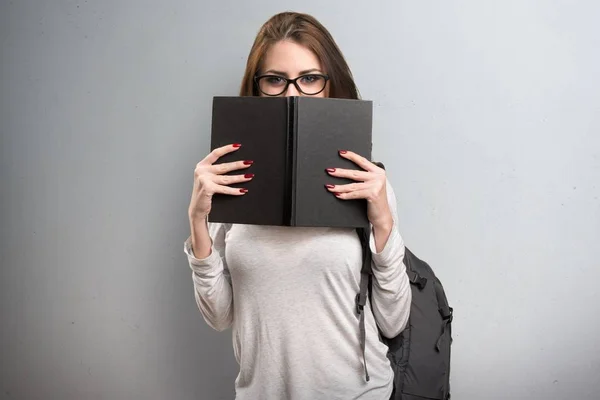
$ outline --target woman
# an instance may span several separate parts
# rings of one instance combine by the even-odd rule
[[[227,185],[261,178],[251,174],[251,160],[213,165],[219,158],[240,148],[242,142],[215,149],[196,166],[189,212],[191,235],[184,244],[192,271],[197,304],[206,322],[219,332],[232,326],[234,354],[241,368],[235,383],[236,399],[292,399],[344,399],[380,400],[389,398],[393,391],[393,372],[386,356],[387,348],[378,338],[378,326],[385,337],[394,337],[406,326],[410,307],[411,293],[403,261],[404,245],[397,226],[396,200],[383,169],[351,151],[340,151],[340,156],[355,162],[358,168],[354,171],[327,166],[330,176],[352,178],[356,183],[335,186],[323,181],[324,188],[344,202],[366,198],[369,219],[372,228],[373,276],[372,302],[366,304],[366,342],[365,359],[371,380],[366,381],[359,336],[359,325],[355,307],[355,297],[359,290],[362,253],[359,238],[354,229],[282,227],[207,223],[213,194],[244,196],[248,190],[231,188]],[[240,96],[308,96],[358,99],[358,92],[349,69],[341,53],[328,31],[312,16],[295,13],[282,13],[274,16],[262,26],[250,52],[240,92]],[[241,171],[235,177],[222,175],[232,171]]]

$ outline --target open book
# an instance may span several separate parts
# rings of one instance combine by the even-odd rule
[[[234,143],[243,144],[239,150],[220,158],[217,163],[245,160],[255,161],[250,168],[231,172],[232,175],[250,173],[256,174],[251,181],[230,186],[249,189],[244,196],[235,196],[215,194],[208,221],[231,223],[286,226],[343,227],[367,227],[366,200],[340,200],[325,188],[325,184],[343,184],[355,182],[347,179],[335,178],[326,173],[325,168],[343,168],[361,170],[356,164],[339,156],[338,150],[349,150],[371,160],[372,140],[372,101],[305,97],[214,97],[213,102],[211,149]]]

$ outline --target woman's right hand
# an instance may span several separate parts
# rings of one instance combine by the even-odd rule
[[[240,196],[246,194],[248,189],[231,188],[228,185],[250,181],[254,176],[253,174],[223,175],[229,172],[248,168],[252,165],[253,161],[239,161],[214,165],[220,157],[238,150],[242,146],[239,144],[232,144],[215,149],[196,165],[194,176],[194,181],[193,190],[188,212],[191,220],[204,220],[210,212],[212,203],[212,198],[214,194],[222,194]]]

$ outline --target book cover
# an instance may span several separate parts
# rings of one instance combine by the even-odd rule
[[[361,169],[355,164],[339,156],[338,150],[350,150],[370,160],[372,145],[372,101],[305,97],[214,97],[213,102],[213,113],[211,139],[211,149],[234,143],[243,144],[239,150],[220,158],[218,163],[246,160],[255,161],[250,168],[231,172],[231,175],[249,173],[256,174],[252,181],[230,187],[246,187],[249,191],[244,196],[214,195],[209,221],[231,223],[285,226],[367,227],[366,200],[341,200],[325,189],[325,184],[344,184],[354,182],[348,179],[334,178],[325,172],[326,168]]]

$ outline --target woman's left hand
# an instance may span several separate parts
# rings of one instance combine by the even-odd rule
[[[384,170],[365,158],[357,154],[350,151],[339,151],[340,156],[353,162],[364,170],[362,171],[337,168],[326,168],[328,174],[335,177],[351,179],[358,182],[341,185],[335,185],[327,184],[326,188],[337,197],[342,200],[365,199],[367,203],[368,218],[373,227],[376,238],[377,240],[378,233],[382,233],[386,240],[393,226],[393,217],[388,202],[386,190],[386,174]]]

